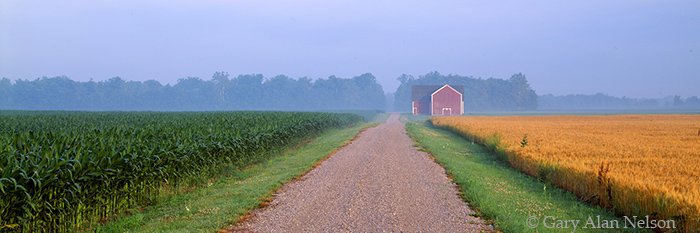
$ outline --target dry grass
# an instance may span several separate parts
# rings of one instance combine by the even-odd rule
[[[603,205],[628,215],[650,215],[654,218],[684,222],[685,232],[698,230],[700,209],[700,115],[623,115],[619,116],[518,116],[496,117],[437,117],[431,119],[434,125],[454,131],[483,145],[495,140],[512,166],[530,175],[546,180],[575,193],[587,201]],[[526,133],[526,146],[522,145]]]

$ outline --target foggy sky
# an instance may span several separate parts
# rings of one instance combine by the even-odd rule
[[[190,76],[209,80],[215,71],[225,71],[232,75],[258,73],[270,77],[281,74],[296,78],[306,76],[316,79],[333,75],[347,79],[368,72],[375,75],[386,92],[394,92],[399,83],[395,78],[404,73],[417,76],[433,71],[485,78],[509,78],[513,73],[523,72],[537,94],[592,94],[600,92],[615,96],[659,98],[669,95],[700,96],[700,1],[548,1],[345,1],[222,1],[49,1],[1,0],[0,5],[0,76],[14,80],[65,75],[76,81],[103,80],[118,76],[126,80],[158,80],[165,85]]]

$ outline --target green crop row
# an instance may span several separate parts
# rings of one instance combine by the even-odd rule
[[[180,182],[187,177],[225,168],[240,168],[264,159],[274,152],[317,134],[328,128],[346,126],[359,121],[363,118],[354,114],[295,112],[182,112],[178,113],[142,112],[0,112],[0,231],[15,230],[24,232],[69,231],[88,221],[106,218],[121,209],[151,200],[162,185]]]

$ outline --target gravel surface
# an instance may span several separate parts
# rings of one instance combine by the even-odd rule
[[[352,142],[339,150],[299,180],[285,185],[281,188],[267,207],[254,211],[252,217],[236,226],[231,232],[472,232],[489,231],[493,228],[484,224],[484,220],[468,215],[474,212],[457,196],[458,190],[447,177],[443,168],[437,164],[425,152],[419,152],[405,132],[404,125],[398,121],[399,114],[392,114],[387,121],[379,126],[365,130]]]

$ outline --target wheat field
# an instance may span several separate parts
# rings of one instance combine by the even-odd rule
[[[650,215],[658,219],[674,219],[683,223],[684,231],[697,231],[700,212],[700,115],[617,115],[612,116],[515,116],[493,117],[434,117],[430,119],[435,126],[453,131],[469,139],[490,146],[502,155],[515,168],[575,193],[585,201],[602,205],[628,215]]]

